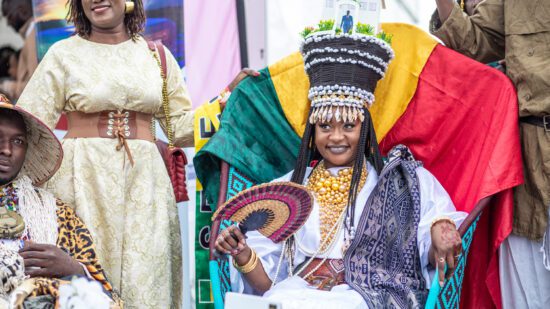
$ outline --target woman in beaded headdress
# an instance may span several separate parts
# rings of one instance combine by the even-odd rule
[[[393,54],[386,35],[338,34],[333,31],[319,31],[306,35],[302,48],[306,71],[310,80],[309,98],[311,106],[295,169],[276,181],[291,181],[306,185],[312,192],[315,200],[312,212],[304,226],[283,244],[275,244],[257,232],[248,232],[246,240],[237,227],[230,227],[219,235],[215,244],[217,251],[231,255],[233,260],[231,278],[233,290],[262,295],[282,302],[285,308],[335,307],[340,308],[423,307],[434,268],[448,268],[447,277],[452,274],[457,256],[461,253],[461,239],[456,229],[467,214],[456,211],[448,195],[436,179],[414,159],[407,147],[398,144],[388,155],[389,161],[385,166],[379,151],[369,108],[374,102],[374,90],[379,79],[383,78]],[[312,161],[317,162],[313,168],[309,167]],[[441,276],[438,280],[442,283],[445,277]],[[366,25],[357,24],[356,29]]]

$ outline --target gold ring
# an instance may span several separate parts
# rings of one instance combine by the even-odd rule
[[[442,263],[445,262],[445,258],[444,257],[440,257],[438,261]]]

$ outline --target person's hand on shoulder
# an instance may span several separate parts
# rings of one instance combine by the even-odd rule
[[[252,69],[247,68],[243,68],[230,83],[226,88],[221,94],[221,98],[219,101],[222,112],[225,108],[227,100],[228,100],[231,93],[236,86],[245,78],[249,76],[257,77],[261,74],[257,71]]]
[[[252,69],[247,68],[243,68],[235,77],[230,83],[227,87],[229,91],[233,91],[234,88],[245,78],[249,76],[253,76],[256,77],[260,75],[261,74],[257,71]]]

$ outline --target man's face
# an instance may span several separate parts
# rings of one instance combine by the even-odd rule
[[[15,179],[22,167],[24,162],[27,149],[27,140],[25,124],[22,118],[18,117],[10,117],[0,114],[0,185],[4,185]]]

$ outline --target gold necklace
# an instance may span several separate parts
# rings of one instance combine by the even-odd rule
[[[353,168],[345,168],[338,171],[338,176],[332,176],[329,171],[325,168],[324,162],[321,162],[313,171],[308,181],[307,187],[315,193],[315,197],[320,207],[320,222],[321,242],[322,246],[321,251],[323,251],[332,244],[336,237],[336,231],[339,229],[331,229],[346,209],[353,172]],[[358,192],[363,186],[367,177],[366,165],[364,165],[360,180]],[[329,237],[333,239],[330,241],[322,241]]]

